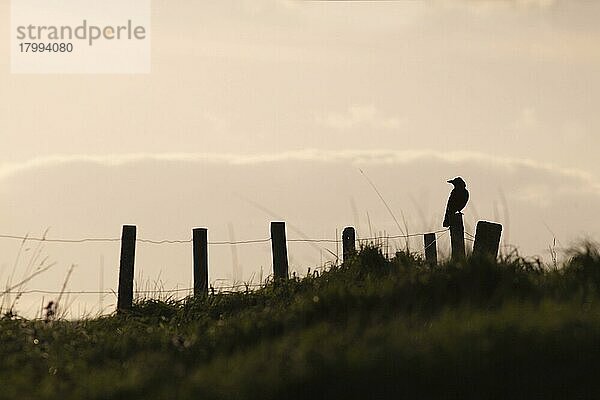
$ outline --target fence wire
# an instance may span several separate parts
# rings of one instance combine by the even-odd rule
[[[117,295],[117,290],[112,289],[101,291],[93,291],[75,290],[67,291],[30,289],[32,290],[16,290],[0,292],[0,296],[5,294],[14,295],[38,294],[57,295]],[[236,291],[260,288],[265,287],[266,283],[260,284],[242,284],[223,286],[210,286],[209,290],[214,293],[219,293],[231,291]],[[189,288],[167,289],[156,289],[134,290],[133,293],[138,295],[142,294],[161,294],[182,293],[186,292],[191,294],[195,289],[191,287]]]
[[[0,234],[0,239],[7,239],[25,241],[56,243],[109,243],[120,242],[122,238],[79,238],[73,239],[40,237]],[[430,232],[424,232],[407,234],[378,236],[359,238],[356,240],[365,241],[371,241],[397,239],[406,239],[425,235],[427,233],[433,233],[437,234],[447,232],[448,228]],[[193,239],[163,239],[157,240],[141,238],[137,238],[136,242],[156,245],[173,244],[185,244],[192,243]],[[272,238],[264,238],[262,239],[255,239],[235,241],[208,241],[208,245],[237,245],[263,243],[270,242]],[[287,239],[287,242],[298,243],[343,243],[342,239],[322,239],[300,238]]]
[[[71,239],[67,238],[54,238],[4,234],[0,234],[0,239],[51,243],[78,244],[85,243],[115,243],[120,242],[121,238],[99,238],[92,237]],[[93,291],[77,290],[73,291],[41,290],[37,289],[27,290],[12,290],[0,291],[0,296],[7,295],[43,294],[52,295],[116,295],[117,291],[112,289],[101,291]],[[397,239],[407,239],[424,235],[428,233],[441,234],[437,239],[442,239],[450,230],[446,228],[431,232],[424,232],[394,235],[387,235],[357,238],[358,242],[373,242]],[[226,286],[212,286],[208,289],[213,293],[220,293],[228,291],[235,291],[262,288],[266,284],[242,284]],[[192,243],[193,239],[161,239],[157,240],[141,238],[137,238],[136,242],[145,244],[158,245],[187,244]],[[208,241],[208,245],[241,245],[267,243],[271,241],[271,237],[267,238],[233,241]],[[195,288],[140,290],[134,290],[134,294],[140,295],[149,294],[168,294],[188,292],[192,293]],[[318,243],[341,244],[344,240],[338,239],[291,238],[287,239],[287,243]],[[466,240],[473,240],[474,236],[466,232]],[[432,242],[430,246],[436,243]]]

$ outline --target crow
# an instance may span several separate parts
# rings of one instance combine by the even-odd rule
[[[452,183],[454,187],[450,194],[447,205],[444,219],[443,224],[444,227],[450,227],[450,217],[454,214],[461,211],[466,205],[469,198],[469,193],[466,188],[466,184],[464,180],[460,176],[446,182]]]

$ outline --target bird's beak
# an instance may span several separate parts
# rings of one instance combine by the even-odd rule
[[[453,183],[453,180],[448,180],[447,183]]]

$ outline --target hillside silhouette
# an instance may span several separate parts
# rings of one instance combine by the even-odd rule
[[[600,359],[600,347],[596,346],[600,331],[600,254],[591,244],[575,249],[563,266],[551,267],[513,254],[497,262],[488,258],[475,258],[432,266],[414,254],[400,253],[388,260],[377,247],[367,246],[343,264],[299,278],[267,284],[262,290],[215,294],[182,300],[139,299],[129,313],[79,321],[25,320],[7,314],[0,322],[0,374],[4,383],[0,398],[75,399],[159,398],[254,399],[347,398],[351,399],[407,397],[430,398],[587,398],[600,393],[595,367]]]

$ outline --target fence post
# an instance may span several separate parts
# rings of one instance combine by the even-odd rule
[[[193,231],[193,265],[194,287],[194,296],[207,296],[208,292],[208,230],[205,228],[195,228]]]
[[[436,233],[428,233],[424,235],[424,245],[426,262],[433,266],[437,265],[437,254]]]
[[[271,222],[271,241],[272,247],[273,271],[275,280],[288,279],[288,265],[287,246],[286,237],[285,222]]]
[[[449,220],[450,224],[451,245],[452,249],[452,260],[456,261],[464,259],[466,255],[465,251],[464,228],[463,221],[463,217],[462,213],[456,213],[451,215]]]
[[[487,256],[496,259],[498,254],[499,247],[502,229],[502,225],[501,224],[484,221],[478,221],[477,225],[474,245],[473,250],[473,256]]]
[[[128,225],[124,225],[122,229],[120,262],[117,311],[120,312],[131,309],[133,301],[133,291],[134,269],[135,259],[136,237],[136,226]]]
[[[343,253],[343,262],[346,262],[356,251],[356,235],[354,227],[346,227],[343,231],[342,235]]]

